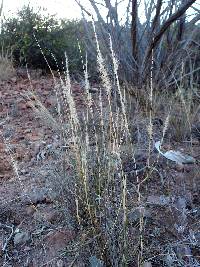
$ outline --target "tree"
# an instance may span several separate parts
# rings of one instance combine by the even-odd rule
[[[62,71],[65,66],[65,55],[64,57],[65,51],[69,58],[69,67],[71,72],[78,72],[82,71],[82,68],[80,52],[78,46],[77,39],[82,31],[82,23],[79,21],[59,20],[54,16],[43,13],[41,9],[35,10],[28,5],[19,10],[16,16],[7,19],[3,22],[2,27],[1,40],[6,47],[11,47],[13,52],[13,57],[15,61],[16,65],[24,65],[28,64],[29,67],[36,68],[47,69],[48,67],[44,55],[52,69],[59,69]],[[80,41],[80,45],[84,51],[82,43]]]
[[[95,22],[97,26],[98,35],[103,53],[107,55],[107,59],[109,59],[109,36],[111,36],[114,48],[120,63],[120,79],[133,82],[138,88],[149,81],[150,70],[152,66],[152,55],[153,57],[153,73],[154,81],[158,87],[169,86],[180,73],[180,69],[183,64],[187,65],[188,60],[198,55],[198,45],[194,48],[194,32],[199,30],[199,26],[195,24],[200,20],[200,15],[198,8],[193,15],[193,19],[189,20],[186,11],[195,4],[195,0],[169,0],[166,2],[159,0],[155,2],[152,0],[143,0],[143,8],[145,19],[141,21],[138,14],[141,7],[141,1],[133,0],[127,1],[126,20],[123,24],[119,21],[118,11],[123,0],[116,0],[114,5],[112,1],[102,0],[101,1],[89,0],[97,18]],[[83,1],[76,0],[84,14],[92,16],[83,5]],[[107,15],[106,19],[102,16],[100,5],[107,9]],[[86,42],[88,47],[92,47],[92,43]]]

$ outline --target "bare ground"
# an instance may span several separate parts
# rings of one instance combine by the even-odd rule
[[[90,266],[87,257],[92,256],[89,252],[83,257],[76,253],[70,252],[67,248],[79,243],[83,233],[76,230],[75,224],[69,210],[57,202],[57,192],[52,192],[51,177],[60,174],[51,168],[58,163],[59,139],[56,131],[47,126],[34,114],[30,103],[23,97],[23,93],[31,88],[29,79],[14,78],[9,81],[0,83],[0,128],[2,134],[0,138],[0,266],[27,266],[31,267],[48,266]],[[132,243],[137,242],[139,234],[139,219],[144,217],[143,238],[143,257],[154,266],[200,266],[200,175],[199,164],[188,165],[183,167],[179,167],[163,158],[157,159],[158,154],[153,150],[151,157],[155,167],[148,180],[141,188],[141,200],[143,204],[143,211],[137,208],[135,194],[129,204],[129,234],[132,238]],[[45,77],[32,80],[32,86],[44,104],[51,112],[55,112],[56,105],[53,88],[53,79]],[[170,142],[167,148],[174,148],[199,159],[200,144],[198,138],[194,138],[193,143],[187,142]],[[134,165],[130,158],[124,157],[124,169],[127,173],[129,186],[134,186],[136,179],[134,172]],[[80,110],[84,105],[80,96],[82,88],[76,84],[72,87]],[[147,159],[147,153],[141,149],[138,142],[139,148],[137,158],[138,166],[143,166]],[[134,259],[129,261],[129,266],[137,266]],[[138,179],[143,180],[144,174],[140,173]],[[156,127],[156,137],[161,136]],[[136,251],[131,251],[129,257],[130,255]]]

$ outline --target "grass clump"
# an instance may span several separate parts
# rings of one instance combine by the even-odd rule
[[[95,35],[97,48],[97,65],[101,82],[97,94],[92,96],[91,86],[88,80],[87,61],[84,67],[85,80],[82,93],[79,97],[84,103],[84,109],[80,109],[74,95],[69,70],[68,60],[66,55],[66,69],[64,76],[60,75],[58,79],[54,78],[57,101],[57,119],[53,118],[51,114],[37,102],[33,107],[37,113],[53,126],[56,131],[60,133],[61,149],[59,153],[59,166],[56,178],[50,181],[53,192],[58,192],[57,198],[59,205],[73,217],[73,226],[76,230],[78,235],[75,246],[80,248],[77,254],[87,256],[86,264],[89,264],[88,254],[98,263],[102,262],[106,266],[143,266],[144,261],[152,257],[152,253],[164,255],[157,260],[162,267],[166,259],[166,243],[161,248],[155,244],[161,236],[160,231],[166,228],[160,222],[155,212],[149,220],[145,220],[148,215],[147,204],[147,197],[155,187],[165,200],[164,192],[168,201],[169,189],[168,183],[164,189],[165,182],[165,175],[159,167],[159,157],[154,155],[154,141],[172,140],[168,132],[173,132],[178,122],[173,123],[173,117],[177,112],[175,108],[184,113],[191,125],[192,104],[190,108],[186,104],[186,100],[181,93],[175,97],[159,97],[159,94],[155,96],[152,83],[148,93],[141,92],[140,99],[135,101],[136,106],[134,115],[128,114],[127,97],[119,83],[118,74],[118,63],[110,40],[110,52],[112,56],[113,78],[110,77],[102,54],[99,47],[97,37]],[[136,129],[137,134],[142,136],[138,142],[132,138],[132,129]],[[148,226],[149,221],[153,221],[153,226],[149,231]],[[175,132],[177,138],[185,138],[185,132],[180,136]],[[140,130],[139,119],[143,124]],[[156,201],[161,200],[157,197]],[[167,212],[171,212],[170,208]]]
[[[113,57],[113,62],[116,86],[116,93],[119,100],[117,105],[113,100],[111,92],[113,84],[110,78],[107,74],[107,70],[97,42],[98,57],[97,61],[100,75],[102,82],[95,100],[90,91],[90,85],[88,79],[87,62],[84,69],[85,79],[85,85],[82,97],[85,104],[85,110],[79,110],[74,99],[69,72],[68,60],[66,59],[66,71],[64,77],[60,76],[60,81],[55,81],[55,88],[58,99],[59,108],[57,110],[59,116],[58,127],[60,130],[62,145],[68,151],[61,153],[63,161],[62,176],[62,188],[58,191],[64,193],[59,196],[60,199],[70,199],[70,213],[74,216],[76,228],[80,230],[80,235],[85,232],[85,242],[91,242],[87,249],[94,248],[94,254],[107,265],[112,266],[120,266],[129,262],[129,253],[127,235],[127,215],[128,211],[127,178],[123,170],[122,154],[123,154],[121,147],[123,139],[123,147],[127,142],[130,146],[133,159],[134,150],[130,140],[130,136],[124,96],[119,84],[118,75],[118,64],[111,46]],[[47,117],[47,110],[43,108],[38,109],[38,104],[35,106],[33,102],[34,109],[50,122],[54,121],[54,130],[55,128],[55,119],[50,119],[50,113]],[[66,170],[66,165],[71,166],[70,170]],[[51,185],[55,186],[55,183],[51,181]]]
[[[9,79],[13,77],[15,73],[14,67],[13,66],[13,62],[11,54],[8,52],[4,52],[2,48],[2,50],[0,56],[0,81],[8,80]]]

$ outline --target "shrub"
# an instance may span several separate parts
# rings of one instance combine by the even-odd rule
[[[81,23],[75,20],[71,21],[65,20],[60,21],[56,19],[54,15],[45,15],[39,10],[37,11],[29,6],[25,6],[17,13],[16,17],[9,18],[3,22],[2,28],[1,39],[4,43],[4,45],[12,47],[14,61],[16,65],[24,66],[28,63],[29,67],[36,68],[47,69],[47,65],[44,57],[45,56],[52,70],[53,69],[58,69],[63,70],[63,63],[64,53],[66,52],[71,63],[70,64],[69,69],[73,72],[81,71],[81,57],[77,42],[77,39],[81,31]],[[41,49],[44,55],[43,57],[41,53]]]

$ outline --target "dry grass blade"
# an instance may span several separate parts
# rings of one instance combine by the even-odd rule
[[[3,46],[0,55],[0,81],[5,81],[11,78],[15,75],[15,71],[13,66],[12,57],[11,52],[10,54],[7,50],[6,53],[3,48]]]
[[[61,126],[60,124],[53,116],[44,105],[33,92],[30,91],[26,93],[25,92],[24,96],[29,102],[32,108],[36,115],[42,119],[46,124],[54,129],[54,130],[59,131],[61,130]],[[66,123],[65,125],[65,130],[69,129],[68,128],[68,126]]]

